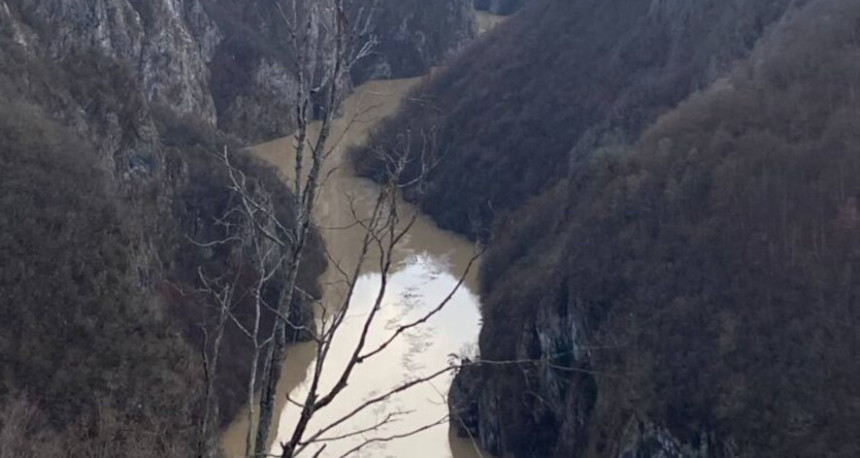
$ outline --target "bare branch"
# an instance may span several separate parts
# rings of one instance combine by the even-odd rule
[[[420,377],[404,383],[384,393],[371,398],[365,401],[351,411],[321,429],[316,433],[308,438],[305,443],[310,444],[334,428],[348,421],[368,408],[376,405],[389,399],[393,396],[433,380],[440,376],[456,370],[458,366],[453,365],[444,368],[433,373],[428,376]]]
[[[420,318],[412,322],[398,327],[390,337],[375,349],[358,357],[360,363],[384,351],[398,336],[409,330],[425,323],[431,318],[437,314],[450,302],[454,295],[458,292],[468,275],[474,264],[480,257],[483,253],[482,252],[473,256],[470,260],[465,270],[459,279],[456,285],[438,305]]]
[[[314,440],[314,443],[329,442],[337,441],[364,434],[378,430],[387,425],[392,424],[397,422],[399,416],[404,416],[413,413],[412,411],[398,411],[390,413],[382,420],[373,424],[373,425],[362,429],[336,436],[322,437]],[[307,445],[304,441],[301,445]]]
[[[371,438],[356,446],[340,456],[340,458],[344,458],[372,444],[377,443],[388,442],[410,437],[437,426],[444,424],[449,422],[447,414],[446,416],[437,421],[420,427],[404,433],[381,437],[377,437]]]

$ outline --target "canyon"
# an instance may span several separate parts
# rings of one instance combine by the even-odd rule
[[[457,373],[404,395],[337,431],[348,439],[318,450],[322,456],[340,456],[361,441],[435,423],[435,428],[363,451],[367,456],[625,458],[854,457],[860,449],[854,430],[860,416],[858,270],[860,7],[852,0],[437,0],[348,1],[349,21],[364,24],[357,38],[374,44],[374,50],[345,76],[332,153],[297,282],[304,295],[288,304],[289,315],[311,329],[322,317],[312,302],[339,303],[336,266],[349,265],[362,233],[355,227],[389,176],[385,160],[411,148],[418,133],[426,144],[408,159],[394,210],[417,217],[395,259],[382,319],[370,339],[384,339],[396,321],[418,317],[454,288],[476,250],[485,252],[442,313],[357,371],[347,390],[311,427],[342,414],[380,390],[456,361]],[[207,243],[230,239],[236,185],[214,157],[231,150],[239,167],[270,193],[272,214],[293,215],[293,132],[299,124],[289,21],[275,3],[261,0],[92,0],[0,0],[0,331],[0,456],[166,456],[243,455],[250,346],[236,325],[226,327],[220,364],[212,374],[208,358],[217,324],[207,280],[233,276],[250,283],[259,272],[242,270],[253,253],[243,243]],[[307,333],[292,332],[278,394],[276,443],[289,437],[300,410],[289,399],[305,394],[315,356]],[[310,80],[322,86],[333,48],[326,0],[307,4]],[[380,269],[366,266],[359,276],[352,320],[372,312]],[[356,330],[352,326],[333,347],[332,365],[343,366]],[[375,420],[409,411],[402,423],[373,430]],[[211,413],[206,382],[214,376],[217,405]],[[262,294],[274,301],[284,282],[279,279]],[[266,313],[262,328],[269,330],[277,318]],[[250,319],[250,309],[241,309],[236,323]]]

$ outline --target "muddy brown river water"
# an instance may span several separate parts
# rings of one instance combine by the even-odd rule
[[[358,88],[345,102],[343,116],[335,122],[332,138],[336,140],[334,152],[327,163],[329,176],[322,187],[314,217],[332,257],[348,272],[354,266],[364,233],[357,227],[347,228],[356,220],[352,210],[361,217],[369,216],[379,189],[377,183],[355,176],[345,156],[348,149],[365,141],[369,132],[384,118],[393,114],[420,78],[368,82]],[[359,366],[349,384],[333,404],[317,413],[308,431],[314,431],[349,412],[366,400],[410,379],[435,372],[448,365],[450,353],[474,352],[480,327],[480,304],[477,275],[479,265],[475,264],[465,277],[465,281],[447,306],[425,325],[405,334],[378,356]],[[368,347],[373,348],[386,339],[397,326],[423,316],[453,290],[475,252],[475,246],[459,235],[439,229],[431,219],[419,213],[415,223],[395,254],[396,262],[376,325],[371,329]],[[329,435],[338,436],[367,429],[393,413],[397,415],[398,421],[371,432],[328,443],[320,457],[339,457],[367,439],[395,436],[438,421],[447,415],[446,397],[452,378],[447,375],[393,397],[385,403],[355,418]],[[483,455],[470,440],[456,437],[446,422],[403,439],[376,443],[348,456],[352,457],[441,458],[475,458]],[[323,389],[331,385],[349,359],[365,316],[372,306],[381,281],[377,263],[369,262],[365,266],[354,293],[347,322],[335,342],[323,376]],[[299,408],[287,403],[287,394],[293,399],[303,399],[315,358],[314,344],[308,343],[289,347],[279,389],[276,441],[288,437],[298,419]],[[294,173],[293,138],[289,137],[253,147],[254,154],[272,164],[289,180]],[[222,436],[222,445],[229,458],[240,458],[244,453],[247,412],[242,412]],[[326,306],[331,307],[343,298],[345,287],[332,267],[321,279]],[[478,12],[479,33],[485,33],[503,21],[501,17]],[[398,202],[400,215],[410,215],[418,211],[408,203]],[[315,450],[307,450],[303,455],[314,456]]]
[[[432,373],[446,366],[450,353],[459,353],[476,342],[480,324],[479,301],[477,294],[477,266],[473,266],[464,284],[443,311],[423,326],[405,334],[381,354],[358,367],[348,387],[334,403],[317,414],[308,431],[313,431],[352,410],[364,400],[402,383],[410,378]],[[383,118],[393,113],[420,78],[371,82],[359,87],[346,102],[344,115],[336,122],[334,138],[341,138],[329,162],[331,174],[321,191],[314,217],[332,257],[345,267],[355,265],[363,234],[359,228],[343,229],[354,221],[352,206],[359,215],[369,216],[379,189],[376,183],[354,176],[344,156],[347,149],[364,141],[369,131]],[[438,228],[430,219],[421,214],[395,255],[396,263],[376,326],[370,332],[370,349],[384,340],[398,324],[416,319],[437,305],[455,286],[476,250],[465,238]],[[445,398],[452,378],[446,375],[395,397],[349,422],[331,434],[340,435],[368,428],[392,413],[403,413],[397,422],[375,431],[328,444],[321,457],[337,457],[369,438],[396,435],[439,420],[448,414]],[[446,423],[407,438],[375,444],[349,456],[362,457],[450,457],[463,458],[479,456],[470,441],[452,436]],[[377,263],[368,262],[357,285],[346,324],[336,342],[324,376],[324,386],[331,386],[350,356],[366,314],[373,303],[381,281]],[[289,434],[297,421],[299,409],[285,401],[288,392],[293,399],[302,399],[314,360],[314,343],[294,345],[288,351],[279,394],[280,410],[277,440]],[[274,164],[287,178],[294,172],[294,159],[291,153],[292,137],[253,147],[254,154]],[[243,456],[246,425],[244,412],[223,436],[223,447],[230,457]],[[343,297],[343,289],[333,268],[322,277],[325,304],[330,307]],[[401,214],[406,215],[416,211],[411,205],[400,202]]]

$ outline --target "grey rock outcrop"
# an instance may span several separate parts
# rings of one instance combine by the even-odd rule
[[[160,2],[131,2],[124,0],[100,0],[84,3],[59,0],[20,0],[21,16],[31,28],[38,30],[40,44],[51,59],[62,60],[88,52],[95,52],[125,65],[133,72],[149,102],[166,105],[179,114],[194,116],[214,125],[216,114],[208,86],[208,65],[221,35],[196,0]]]
[[[229,0],[172,0],[161,2],[137,0],[98,0],[90,2],[55,0],[10,0],[3,3],[0,13],[18,42],[43,58],[61,62],[88,53],[95,53],[127,68],[149,104],[166,107],[181,116],[189,116],[249,141],[260,141],[286,134],[296,125],[291,118],[296,82],[293,74],[289,35],[272,2],[259,0],[240,2]],[[377,44],[370,58],[360,63],[353,75],[358,83],[368,79],[420,75],[466,44],[475,34],[474,12],[468,0],[447,0],[443,2],[413,2],[389,1],[371,10],[360,1],[355,4],[372,20],[362,39],[376,38]],[[320,27],[313,27],[311,41],[320,44],[314,62],[331,45]],[[315,3],[310,12],[321,16],[311,20],[314,25],[325,21],[326,10],[324,3]]]
[[[702,431],[689,442],[684,442],[675,437],[667,428],[658,426],[648,421],[632,417],[624,428],[619,445],[612,455],[617,458],[740,458],[744,456],[739,452],[735,443],[731,440],[720,441],[715,433],[711,431]]]

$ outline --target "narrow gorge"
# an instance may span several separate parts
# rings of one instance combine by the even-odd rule
[[[267,452],[270,456],[469,458],[852,458],[860,455],[860,301],[860,2],[845,0],[0,0],[0,457],[238,458]],[[275,415],[268,436],[255,438],[262,409]]]

